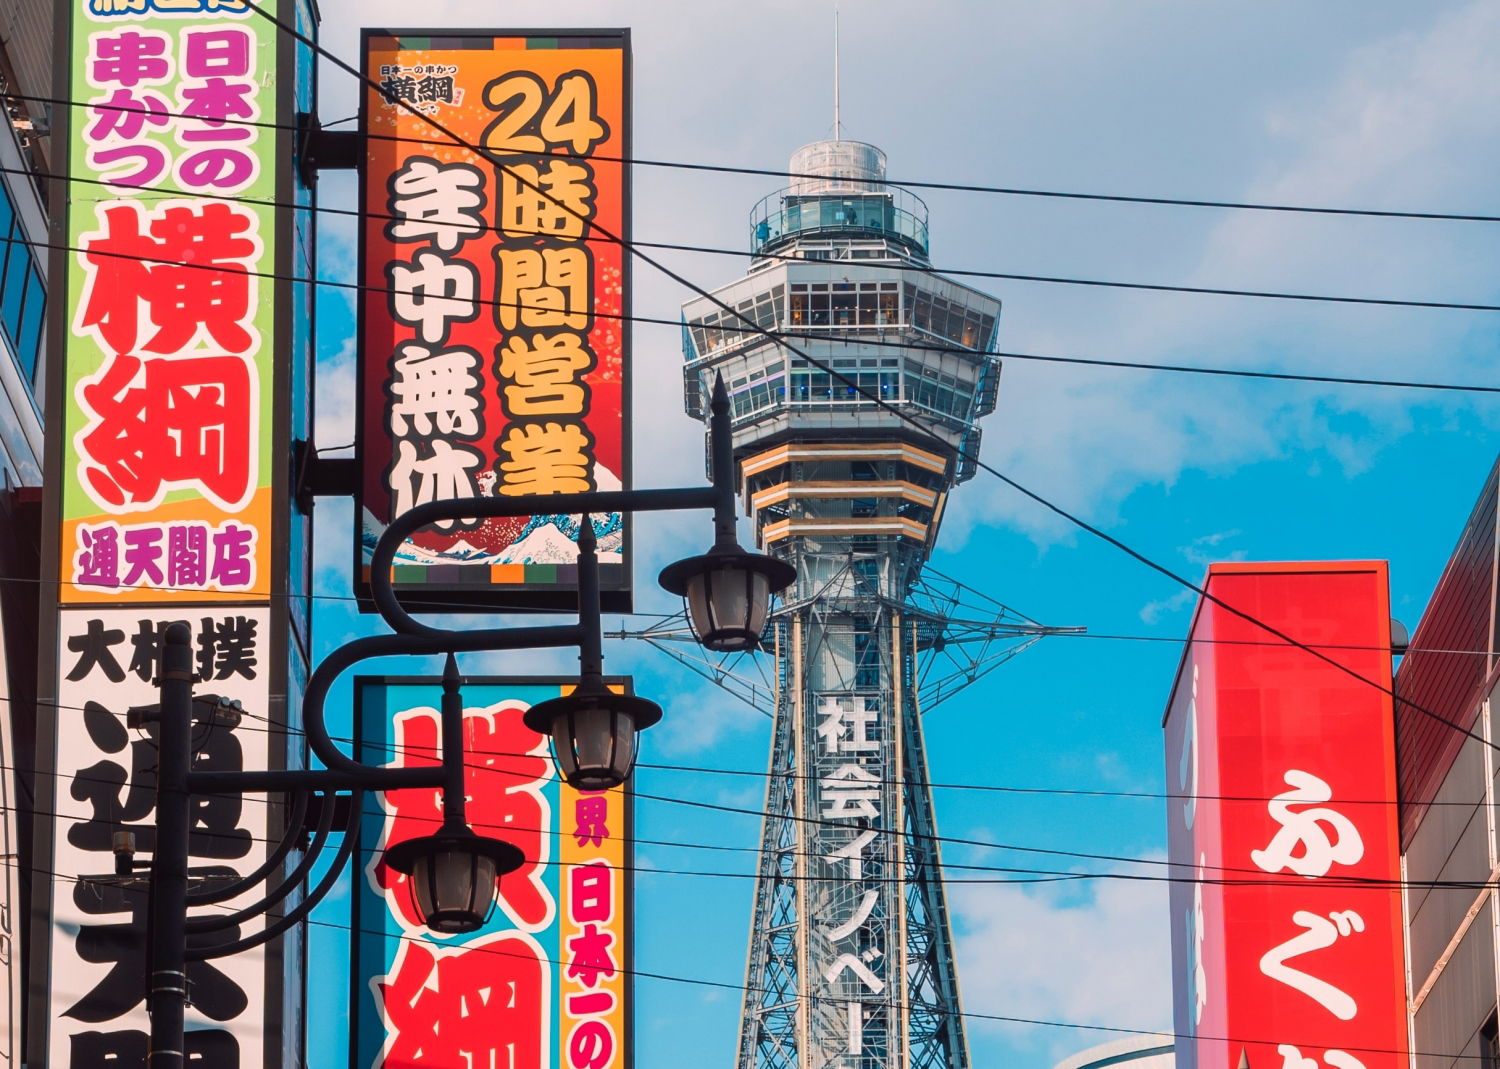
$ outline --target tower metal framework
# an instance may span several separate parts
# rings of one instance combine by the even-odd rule
[[[751,263],[744,277],[684,306],[686,408],[702,420],[715,376],[729,386],[741,493],[762,547],[797,566],[799,576],[769,629],[776,656],[771,688],[738,687],[752,704],[769,692],[775,705],[772,752],[736,1069],[968,1069],[969,1064],[922,732],[922,697],[942,697],[1050,630],[1001,609],[983,620],[959,620],[932,596],[923,574],[951,487],[973,475],[980,435],[977,421],[995,408],[1000,372],[994,348],[1000,301],[933,272],[928,257],[927,208],[918,197],[885,182],[885,155],[872,145],[842,139],[808,144],[792,156],[790,186],[760,202],[750,213]],[[943,686],[924,688],[922,665],[967,643],[985,643]],[[730,684],[735,671],[704,663],[696,668]]]

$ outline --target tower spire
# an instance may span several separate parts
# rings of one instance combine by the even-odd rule
[[[837,3],[834,7],[834,107],[833,140],[841,140],[840,97],[840,59],[839,36],[839,17]]]

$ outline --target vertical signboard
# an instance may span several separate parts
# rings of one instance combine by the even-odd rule
[[[1383,561],[1309,564],[1227,564],[1211,567],[1206,587],[1215,598],[1338,661],[1337,666],[1276,638],[1249,620],[1211,601],[1200,604],[1166,716],[1170,859],[1180,880],[1171,888],[1175,1019],[1178,1063],[1188,1069],[1236,1069],[1247,1064],[1308,1069],[1405,1069],[1407,1044],[1396,800],[1387,571]]]
[[[0,1069],[13,1069],[21,1064],[21,1022],[22,992],[19,877],[18,812],[15,784],[19,779],[22,762],[17,760],[10,710],[17,707],[10,686],[5,612],[0,607],[0,697],[6,708],[0,712],[0,810]]]
[[[545,737],[527,729],[520,718],[532,704],[565,693],[577,680],[473,678],[463,685],[467,816],[475,831],[511,842],[522,850],[527,862],[498,881],[494,913],[482,930],[462,935],[441,935],[426,928],[415,913],[406,879],[381,863],[386,846],[436,830],[442,820],[440,791],[406,790],[376,795],[362,815],[367,852],[353,903],[352,1069],[407,1069],[418,1065],[502,1066],[508,1069],[629,1069],[631,808],[626,790],[580,793],[557,780]],[[438,762],[440,679],[366,678],[356,679],[356,732],[361,760],[407,767]]]
[[[75,250],[66,269],[65,407],[61,426],[48,426],[63,449],[61,600],[67,604],[264,598],[270,581],[274,303],[268,278],[275,265],[276,140],[253,123],[276,120],[277,31],[240,4],[215,0],[132,4],[77,1],[73,25],[72,98],[90,102],[74,120],[68,170],[79,178],[107,180],[106,186],[79,184],[69,190],[67,244]]]
[[[565,34],[366,30],[363,41],[364,73],[381,87],[364,98],[360,311],[359,540],[356,566],[365,592],[372,546],[393,518],[424,502],[485,496],[525,496],[613,489],[629,483],[627,445],[629,272],[623,242],[628,241],[629,59],[627,31],[572,32]],[[393,576],[401,592],[453,608],[565,604],[576,579],[578,518],[542,512],[526,518],[452,520],[418,532],[398,552]],[[595,516],[605,609],[629,609],[628,564],[622,515]]]
[[[35,836],[29,1062],[64,1067],[144,1063],[149,1025],[144,1006],[146,886],[143,877],[113,875],[112,833],[132,830],[144,858],[154,849],[154,729],[127,727],[126,709],[154,703],[161,638],[171,621],[191,625],[197,656],[197,689],[240,701],[250,716],[239,726],[201,732],[198,768],[278,768],[286,759],[285,735],[266,730],[284,720],[287,664],[285,593],[289,440],[286,405],[294,312],[284,281],[294,271],[290,213],[276,206],[291,201],[294,52],[289,38],[242,0],[58,0],[58,95],[81,105],[56,112],[63,189],[60,247],[53,253],[46,483],[50,526],[44,568],[58,595],[45,620]],[[188,1053],[218,1067],[280,1064],[284,961],[275,947],[191,966]],[[255,870],[281,828],[265,797],[198,799],[189,845],[193,875],[226,877]],[[306,4],[265,0],[264,13],[306,24]],[[228,936],[249,935],[259,919]]]
[[[821,1020],[816,1032],[824,1056],[846,1056],[856,1065],[872,1050],[901,1051],[904,1047],[901,969],[904,957],[901,925],[903,888],[898,873],[904,871],[898,843],[902,822],[897,778],[890,771],[901,767],[892,704],[878,695],[816,692],[802,724],[813,749],[811,775],[801,810],[809,831],[809,856],[798,861],[805,869],[808,922],[817,924],[820,937],[812,940],[805,982],[813,999],[809,1012]]]
[[[155,725],[136,730],[126,725],[126,710],[158,701],[155,680],[163,634],[173,619],[187,618],[194,632],[198,692],[233,695],[250,711],[267,708],[267,610],[211,608],[181,615],[161,610],[103,608],[65,613],[59,711],[67,717],[67,742],[57,752],[52,898],[51,1066],[144,1065],[149,1027],[143,1005],[148,898],[144,878],[113,875],[112,836],[117,831],[131,831],[144,858],[155,850]],[[265,950],[256,949],[222,959],[188,964],[191,999],[186,1050],[207,1065],[254,1067],[267,1063]],[[265,861],[268,800],[262,795],[221,795],[196,801],[189,850],[193,876],[222,878],[247,873]],[[197,769],[265,768],[271,756],[267,725],[246,718],[237,728],[199,726],[194,733]],[[218,908],[240,909],[260,897],[253,892]],[[231,933],[234,938],[252,933],[248,924]]]

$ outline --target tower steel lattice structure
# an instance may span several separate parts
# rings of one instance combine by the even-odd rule
[[[762,547],[797,566],[799,578],[773,619],[768,637],[776,652],[773,743],[736,1069],[969,1069],[921,724],[919,660],[942,648],[947,621],[924,607],[918,587],[952,486],[972,476],[980,437],[977,421],[995,408],[1001,366],[993,353],[1001,302],[930,270],[926,204],[908,191],[885,183],[885,154],[867,143],[834,139],[805,146],[793,155],[791,186],[762,200],[750,213],[751,264],[744,277],[684,306],[686,408],[702,420],[716,375],[729,387],[741,490]],[[860,390],[815,365],[807,356],[840,372]],[[773,335],[747,330],[743,316]],[[1049,629],[1018,627],[1021,637]]]

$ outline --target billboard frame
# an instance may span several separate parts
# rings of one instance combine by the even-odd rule
[[[298,83],[300,58],[312,51],[276,23],[298,24],[313,37],[321,20],[316,0],[278,0],[274,20],[250,10],[231,24],[254,28],[260,131],[253,150],[261,169],[248,188],[230,193],[185,189],[170,172],[142,187],[100,186],[98,196],[75,203],[72,178],[86,169],[73,143],[88,118],[74,113],[89,106],[74,84],[75,67],[89,27],[87,0],[52,0],[54,98],[75,102],[54,111],[52,135],[53,168],[47,179],[55,244],[49,249],[44,395],[47,435],[43,463],[45,498],[42,513],[35,762],[37,803],[30,817],[28,937],[22,944],[26,980],[26,1055],[28,1064],[49,1064],[54,1028],[51,884],[74,873],[57,873],[57,837],[63,827],[57,777],[63,720],[57,698],[62,685],[59,643],[68,629],[66,616],[127,612],[154,619],[263,613],[265,623],[255,643],[267,704],[261,712],[278,725],[300,710],[300,699],[288,683],[306,647],[291,639],[288,557],[289,524],[308,521],[307,513],[298,515],[291,482],[294,426],[292,366],[282,360],[298,337],[296,215],[316,204],[316,186],[300,180],[296,163],[305,151],[294,124],[300,92],[313,90]],[[268,436],[267,457],[257,474],[267,499],[266,549],[251,589],[177,597],[168,587],[118,598],[105,593],[70,601],[63,552],[71,435],[67,414],[72,391],[68,363],[79,291],[71,282],[79,252],[67,240],[81,213],[112,197],[152,204],[167,201],[259,206],[265,216],[257,236],[266,243],[252,269],[259,304],[269,307],[268,322],[251,359],[268,386],[259,397],[251,449]],[[259,949],[265,968],[242,1018],[252,1018],[261,1042],[265,1069],[301,1056],[305,1036],[294,1010],[302,998],[305,946],[295,934]],[[204,9],[168,14],[151,5],[112,20],[123,26],[180,15],[184,28],[199,29],[224,11]],[[264,821],[252,821],[256,836],[275,839],[285,832],[286,806],[280,797],[268,797]],[[283,768],[294,755],[286,744],[268,746],[266,767]],[[312,320],[308,318],[305,368],[312,371]],[[143,1004],[113,1022],[146,1017]],[[315,282],[300,283],[310,307]],[[256,201],[255,188],[264,186],[271,201]]]
[[[1342,1064],[1317,1055],[1356,1054],[1371,1066],[1404,1067],[1410,1036],[1404,1024],[1372,1039],[1369,1029],[1405,1021],[1406,953],[1391,668],[1388,564],[1378,560],[1215,563],[1208,569],[1162,719],[1168,789],[1168,862],[1187,871],[1170,892],[1173,1023],[1182,1069],[1227,1069],[1290,1049],[1309,1064]]]
[[[620,323],[621,488],[631,489],[634,467],[631,428],[633,401],[633,349],[631,329],[633,286],[633,204],[632,154],[634,125],[632,36],[630,28],[521,28],[517,29],[361,27],[359,52],[361,76],[368,78],[371,41],[378,38],[421,40],[434,49],[444,42],[502,38],[550,41],[555,49],[568,40],[615,40],[620,51],[622,83],[619,146],[621,212],[616,244],[621,248],[622,293]],[[499,584],[472,579],[464,582],[426,582],[409,584],[404,591],[414,603],[423,603],[436,612],[489,612],[515,610],[564,611],[576,607],[576,583]],[[351,579],[361,612],[373,612],[362,537],[365,502],[365,475],[371,452],[360,417],[356,417],[354,452],[356,479]],[[365,350],[365,330],[371,290],[366,282],[370,253],[362,229],[357,244],[355,396],[361,404],[367,393],[370,358]],[[601,574],[600,604],[603,612],[633,612],[633,520],[629,512],[622,514],[622,562],[618,580]],[[358,154],[358,212],[362,224],[369,219],[367,150]],[[363,140],[369,132],[371,86],[362,85],[358,116],[358,133]],[[495,231],[498,223],[491,212],[486,230]],[[581,243],[586,246],[600,239],[587,234]],[[536,495],[539,503],[545,504],[545,495]],[[497,175],[501,166],[491,163]]]
[[[625,1026],[616,1069],[635,1069],[635,1028],[631,1026],[636,1005],[635,979],[636,941],[634,936],[636,811],[633,774],[618,791],[623,804],[623,850],[621,904],[624,916],[620,923],[626,937],[624,952],[619,958]],[[373,973],[362,976],[361,945],[372,937],[402,938],[369,926],[364,913],[369,895],[366,878],[367,858],[375,846],[368,838],[351,864],[349,978],[347,1069],[372,1069],[361,1062],[360,1029]],[[391,753],[365,752],[371,747],[368,717],[376,715],[376,710],[368,709],[363,696],[372,688],[407,687],[422,688],[438,699],[442,692],[442,678],[436,675],[364,674],[351,678],[353,759],[368,763],[384,763]],[[466,695],[476,688],[517,689],[536,686],[563,692],[577,685],[577,676],[527,675],[463,675],[461,685]],[[632,677],[607,675],[602,680],[608,688],[628,695],[634,693]],[[376,815],[367,812],[350,814],[351,822]],[[567,834],[559,817],[555,833],[559,840]],[[560,958],[550,963],[560,975],[566,963]],[[562,1066],[560,1042],[553,1059],[558,1069]],[[552,863],[561,866],[560,851]]]

